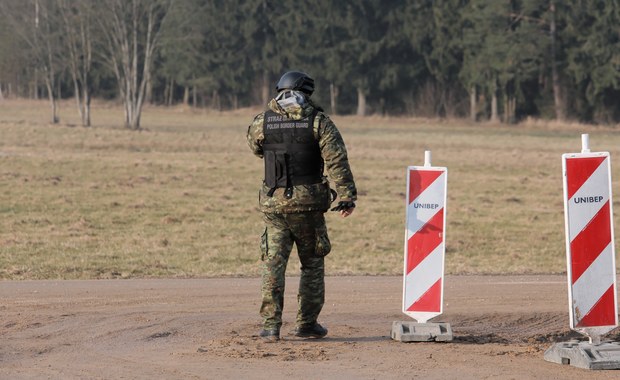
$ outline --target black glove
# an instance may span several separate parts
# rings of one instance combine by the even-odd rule
[[[341,211],[351,209],[356,207],[355,203],[352,201],[339,201],[338,205],[332,208],[331,211]]]

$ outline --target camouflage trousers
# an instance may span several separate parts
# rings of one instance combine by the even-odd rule
[[[287,264],[294,244],[296,245],[301,267],[301,273],[297,298],[298,302],[298,309],[296,323],[300,327],[312,325],[316,322],[324,303],[325,288],[324,283],[324,256],[330,252],[331,246],[329,241],[323,212],[302,212],[287,214],[263,214],[265,229],[261,238],[262,282],[261,290],[262,294],[262,302],[260,310],[264,329],[279,329],[282,324],[282,313],[284,305],[285,275]]]

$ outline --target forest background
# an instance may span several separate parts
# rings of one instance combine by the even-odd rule
[[[0,97],[49,98],[52,122],[58,122],[57,100],[75,98],[82,125],[91,125],[90,104],[92,98],[122,100],[126,127],[140,130],[140,116],[144,103],[171,105],[182,103],[195,107],[225,110],[262,105],[274,94],[274,83],[284,71],[293,69],[306,71],[318,81],[315,99],[332,114],[391,115],[426,117],[466,117],[472,120],[514,123],[529,118],[536,118],[612,124],[620,121],[620,0],[439,0],[435,1],[401,0],[326,1],[206,0],[3,0],[0,4]]]
[[[360,196],[355,216],[344,221],[332,212],[327,214],[334,251],[328,263],[329,274],[398,274],[402,269],[405,166],[420,164],[425,150],[433,150],[433,165],[450,167],[445,268],[448,274],[491,273],[555,273],[565,271],[561,154],[580,150],[580,133],[591,133],[592,149],[619,156],[620,1],[454,1],[314,1],[310,2],[239,0],[0,0],[0,279],[178,277],[258,275],[258,240],[263,227],[256,205],[256,192],[262,178],[262,162],[249,152],[245,139],[248,124],[275,92],[274,84],[286,69],[306,70],[318,81],[313,98],[325,107],[344,136]],[[613,189],[620,184],[620,164],[612,166]]]

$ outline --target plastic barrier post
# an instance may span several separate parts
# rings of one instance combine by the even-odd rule
[[[596,369],[620,368],[620,345],[616,344],[601,343],[601,336],[618,326],[616,284],[616,273],[614,239],[611,183],[610,156],[608,152],[589,152],[589,135],[582,136],[582,152],[562,155],[568,285],[570,328],[589,337],[589,343],[579,342],[556,344],[545,353],[545,360],[566,364],[572,364],[583,368]],[[601,361],[596,352],[601,352],[605,360]]]
[[[445,244],[447,167],[431,167],[431,151],[425,151],[425,166],[411,166],[407,168],[407,186],[406,223],[404,253],[403,298],[403,313],[416,320],[417,324],[394,322],[392,329],[392,339],[404,341],[429,341],[452,340],[452,334],[449,325],[442,323],[440,327],[426,321],[441,314],[443,310],[443,289]]]

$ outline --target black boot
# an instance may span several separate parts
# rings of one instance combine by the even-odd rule
[[[262,329],[259,333],[259,335],[262,339],[266,341],[273,342],[278,341],[280,338],[280,333],[279,329]]]
[[[315,324],[307,326],[297,327],[295,328],[294,335],[298,337],[307,338],[322,338],[326,336],[328,332],[328,330],[316,322]]]

